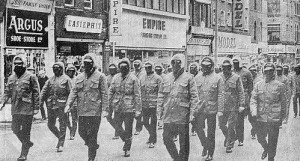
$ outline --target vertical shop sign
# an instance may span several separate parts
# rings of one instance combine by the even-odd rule
[[[110,3],[110,35],[113,36],[120,36],[121,34],[120,28],[122,9],[122,1],[120,0],[111,0]]]
[[[233,21],[233,25],[234,29],[243,29],[244,25],[244,20],[243,22],[244,15],[243,17],[244,12],[243,14],[244,10],[244,0],[234,0],[233,11],[234,15],[233,16],[234,20]]]
[[[7,46],[38,47],[48,47],[48,34],[45,29],[47,28],[48,24],[48,14],[46,13],[34,12],[26,11],[22,10],[8,9],[7,14],[6,36],[6,42]]]

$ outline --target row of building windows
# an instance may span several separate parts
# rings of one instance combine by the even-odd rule
[[[294,27],[287,24],[285,27],[284,35],[283,35],[285,38],[285,41],[292,41],[298,42],[300,40],[299,27],[300,26],[296,25]],[[277,42],[284,41],[284,40],[281,40],[281,28],[280,24],[271,24],[269,25],[268,26],[268,42]]]
[[[87,9],[93,9],[93,0],[84,0],[84,8]],[[65,0],[65,6],[72,7],[76,6],[75,5],[75,1],[74,3],[75,0]]]

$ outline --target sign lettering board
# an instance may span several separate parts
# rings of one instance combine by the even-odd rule
[[[51,12],[54,1],[55,0],[7,0],[7,8],[11,8],[15,9],[31,11],[42,12],[49,13]]]
[[[67,15],[65,18],[65,23],[64,27],[65,27],[67,31],[77,32],[94,33],[101,33],[102,31],[102,27],[103,23],[102,19],[93,18],[76,16]]]
[[[6,36],[6,42],[7,46],[16,46],[37,47],[48,47],[48,32],[45,31],[45,27],[46,29],[48,25],[48,15],[47,13],[43,13],[27,11],[22,10],[8,9],[6,30],[7,31]]]
[[[110,3],[110,35],[113,36],[120,36],[121,34],[120,28],[122,13],[122,1],[120,0],[111,0]]]

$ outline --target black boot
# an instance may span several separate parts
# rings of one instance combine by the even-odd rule
[[[26,142],[22,143],[21,155],[20,156],[17,160],[18,161],[23,161],[27,160],[27,156],[29,152],[29,150],[33,145],[33,143],[29,141],[30,142]]]
[[[88,161],[94,161],[96,156],[97,149],[99,148],[99,145],[95,145],[97,146],[92,146],[88,147],[88,159],[89,157]]]

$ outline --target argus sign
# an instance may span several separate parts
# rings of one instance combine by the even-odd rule
[[[32,12],[28,11],[18,10],[12,9],[8,9],[6,31],[6,42],[7,46],[11,46],[40,47],[48,47],[48,34],[45,30],[45,29],[48,25],[48,15],[45,13]]]

